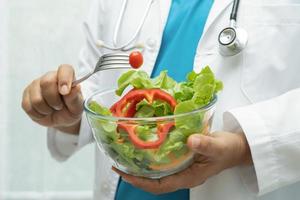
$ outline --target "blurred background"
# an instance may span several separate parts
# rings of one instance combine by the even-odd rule
[[[22,92],[26,85],[42,74],[50,70],[56,69],[59,64],[68,63],[76,67],[80,48],[84,41],[82,29],[82,23],[89,8],[90,1],[74,0],[25,0],[0,0],[0,110],[1,114],[0,119],[0,200],[78,200],[85,200],[92,199],[92,195],[94,171],[94,145],[90,145],[79,152],[64,163],[59,163],[52,159],[48,151],[46,141],[46,129],[35,124],[29,119],[21,109],[21,102]]]

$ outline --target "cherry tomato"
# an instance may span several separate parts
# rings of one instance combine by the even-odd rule
[[[142,54],[138,51],[136,51],[132,52],[129,56],[129,63],[132,67],[132,68],[136,69],[142,66],[143,62],[143,58]]]

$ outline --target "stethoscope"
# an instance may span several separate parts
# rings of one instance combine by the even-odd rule
[[[114,32],[113,39],[113,46],[108,45],[103,42],[102,40],[98,40],[96,41],[96,45],[100,48],[105,48],[114,51],[129,51],[133,49],[144,49],[144,45],[142,43],[138,43],[130,46],[131,43],[136,39],[142,28],[145,23],[146,19],[148,15],[154,0],[150,0],[147,5],[146,10],[143,17],[142,17],[141,21],[132,37],[127,42],[122,45],[118,46],[117,44],[118,34],[119,36],[119,31],[126,8],[128,4],[128,0],[124,0],[122,5],[119,17],[118,17]]]
[[[232,10],[230,16],[230,23],[229,27],[224,28],[220,33],[218,37],[219,47],[219,51],[222,56],[231,56],[235,55],[239,53],[246,47],[248,38],[247,33],[244,29],[237,27],[236,22],[239,4],[239,0],[234,0]],[[86,23],[84,24],[87,35],[89,41],[94,41],[98,48],[103,48],[114,51],[129,51],[135,49],[139,49],[143,50],[145,46],[141,43],[132,44],[136,39],[142,28],[145,23],[146,19],[148,15],[152,5],[155,0],[150,0],[147,5],[146,10],[135,32],[131,38],[127,42],[123,44],[118,46],[117,43],[120,28],[125,11],[128,4],[128,0],[124,0],[121,9],[120,14],[117,20],[114,31],[113,38],[113,45],[108,45],[102,40],[94,40],[90,30]]]
[[[233,56],[239,53],[246,47],[248,39],[248,35],[246,31],[243,28],[237,27],[236,23],[239,4],[239,0],[234,0],[232,10],[230,16],[230,23],[229,27],[224,28],[219,34],[218,38],[219,46],[219,51],[222,56]]]

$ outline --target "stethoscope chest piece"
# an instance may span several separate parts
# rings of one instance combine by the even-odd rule
[[[238,11],[239,3],[240,0],[233,0],[233,4],[232,9],[230,16],[230,23],[229,27],[224,28],[219,34],[218,38],[219,48],[219,53],[223,56],[232,56],[236,55],[242,51],[246,47],[248,39],[248,35],[245,29],[243,29],[239,27],[237,27],[237,15]]]
[[[240,28],[226,27],[228,28],[224,28],[220,33],[218,37],[219,43],[219,51],[222,56],[233,56],[239,53],[246,47],[248,39],[248,35],[246,31],[244,29]]]

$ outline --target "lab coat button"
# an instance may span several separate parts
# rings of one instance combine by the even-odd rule
[[[108,183],[103,183],[102,187],[102,191],[106,194],[109,194],[111,189],[111,188]]]
[[[152,38],[149,38],[146,43],[147,43],[147,46],[151,49],[155,48],[156,46],[156,40]]]

